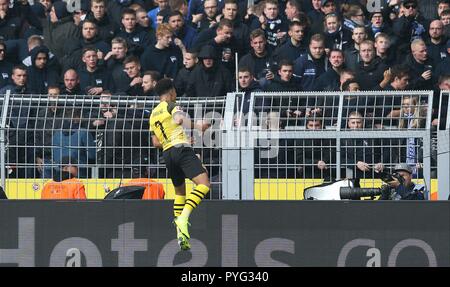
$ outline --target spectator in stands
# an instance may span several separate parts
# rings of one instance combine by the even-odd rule
[[[180,39],[183,43],[183,44],[186,49],[190,49],[194,44],[197,38],[197,32],[194,28],[189,25],[186,25],[182,14],[178,11],[172,11],[168,16],[168,23],[174,33],[174,37]]]
[[[155,41],[154,36],[151,31],[148,31],[139,25],[136,20],[136,15],[135,11],[129,8],[125,8],[122,13],[122,19],[121,21],[122,25],[121,29],[116,36],[123,38],[127,41],[128,49],[130,53],[136,56],[140,56],[144,51],[148,47],[154,44]]]
[[[184,46],[180,40],[174,45],[172,44],[173,40],[173,31],[167,23],[159,25],[156,32],[157,41],[155,45],[147,47],[140,59],[143,71],[152,70],[158,71],[162,76],[174,79],[182,63],[182,51],[179,46],[184,47]]]
[[[65,54],[64,45],[68,42],[78,39],[80,34],[79,27],[74,24],[72,17],[67,10],[66,6],[66,2],[62,1],[54,2],[50,11],[50,19],[44,18],[40,18],[42,27],[45,46],[47,46],[58,59],[62,59]]]
[[[295,81],[293,77],[293,68],[294,64],[290,61],[286,60],[282,60],[279,64],[278,74],[273,78],[265,88],[265,91],[275,91],[282,92],[287,91],[299,91],[298,85]]]
[[[323,36],[318,34],[312,36],[310,41],[309,48],[309,52],[300,56],[300,57],[295,60],[294,67],[294,76],[299,83],[299,90],[310,91],[314,89],[315,82],[317,78],[328,70],[328,59],[325,53],[325,40]]]
[[[433,69],[434,69],[432,60],[428,58],[428,53],[426,45],[423,40],[418,39],[411,42],[411,48],[412,54],[406,58],[405,64],[410,70],[411,79],[410,84],[411,82],[410,89],[424,89],[433,90]]]
[[[388,67],[382,62],[381,58],[376,57],[374,42],[370,40],[364,40],[360,45],[360,56],[361,60],[356,70],[356,78],[361,87],[362,90],[379,90],[383,88],[388,84],[388,79],[384,79],[384,74]]]
[[[446,10],[441,13],[440,19],[444,25],[444,35],[448,38],[450,38],[450,9]]]
[[[357,66],[361,59],[360,60],[360,55],[359,51],[360,49],[360,45],[363,41],[367,39],[367,35],[366,31],[364,27],[357,27],[353,29],[352,39],[354,43],[353,46],[351,46],[345,49],[344,53],[346,61],[346,64],[347,68],[352,69],[350,70],[356,71]]]
[[[99,95],[104,90],[114,91],[114,84],[111,79],[109,72],[103,67],[98,65],[98,58],[96,49],[92,47],[87,47],[83,49],[83,53],[82,60],[84,64],[77,72],[79,76],[80,80],[80,88],[82,92],[91,95]]]
[[[379,32],[375,38],[374,46],[376,51],[376,57],[377,57],[381,58],[382,62],[389,67],[395,64],[396,61],[394,49],[391,49],[391,38],[386,34],[382,32]]]
[[[341,71],[345,64],[345,60],[344,55],[342,51],[337,49],[332,49],[329,54],[329,61],[331,65],[331,68],[319,77],[317,79],[315,83],[315,89],[313,90],[320,91],[338,91],[340,87],[340,75]]]
[[[281,41],[287,33],[288,29],[288,23],[279,15],[278,4],[277,0],[266,0],[264,6],[263,15],[259,17],[260,27],[265,32],[268,45],[274,49],[280,45]]]
[[[157,19],[157,15],[160,11],[168,9],[170,9],[169,4],[169,0],[155,0],[155,2],[159,6],[153,9],[148,12],[148,16],[152,22],[152,26],[156,29],[158,26]]]
[[[286,17],[286,18],[290,21],[288,22],[299,21],[302,16],[299,14],[303,13],[299,2],[295,0],[287,0],[286,3],[285,13]]]
[[[140,8],[136,10],[136,19],[138,24],[142,27],[147,30],[149,30],[153,29],[152,24],[149,17],[148,16],[147,11],[142,8]]]
[[[189,22],[188,12],[189,14],[188,7],[188,1],[186,0],[169,0],[169,5],[172,11],[176,11],[181,13],[184,20]]]
[[[55,164],[61,164],[64,157],[69,156],[77,159],[79,168],[78,172],[79,178],[86,178],[88,175],[88,164],[95,160],[96,150],[96,146],[93,138],[89,131],[81,126],[81,111],[79,108],[67,109],[66,107],[64,114],[63,126],[61,130],[55,130],[52,139],[52,159]]]
[[[142,79],[142,83],[143,95],[144,96],[148,99],[155,99],[156,96],[154,92],[154,86],[155,88],[157,82],[161,79],[159,72],[155,71],[146,71],[143,75]]]
[[[60,130],[62,127],[64,112],[64,99],[59,99],[60,91],[59,87],[55,86],[48,86],[49,103],[48,106],[38,108],[34,134],[35,153],[36,167],[39,177],[48,178],[52,178],[53,173],[52,158],[52,137],[55,130]]]
[[[268,71],[275,71],[277,66],[273,60],[267,48],[267,42],[265,37],[265,33],[261,29],[257,29],[252,31],[250,35],[250,44],[252,49],[249,53],[242,57],[239,63],[239,67],[245,66],[251,70],[252,75],[255,75],[256,80],[260,82],[263,87],[266,83],[266,75]]]
[[[13,64],[9,62],[6,58],[6,46],[4,42],[0,40],[0,89],[1,89],[10,83],[11,74],[13,66]]]
[[[374,171],[378,173],[384,170],[384,166],[381,160],[381,147],[378,140],[370,139],[355,139],[344,139],[342,143],[341,156],[341,162],[345,168],[344,173],[342,173],[342,177],[349,178],[372,178],[376,175],[372,172]],[[347,125],[346,129],[355,130],[364,130],[364,119],[362,114],[356,110],[348,114]]]
[[[27,68],[27,87],[30,93],[37,94],[47,94],[47,87],[50,85],[56,85],[58,81],[58,76],[57,71],[49,68],[47,64],[49,57],[49,51],[47,47],[43,46],[37,46],[30,51],[31,56],[32,66]]]
[[[369,28],[370,36],[371,34],[371,39],[375,39],[378,35],[379,33],[383,33],[387,35],[389,36],[387,37],[393,37],[393,32],[391,26],[388,24],[382,11],[376,11],[370,14],[370,19],[371,23]]]
[[[435,74],[438,76],[450,75],[450,39],[449,39],[446,44],[446,50],[447,56],[444,58],[442,60],[437,66],[436,71],[435,69]]]
[[[448,0],[438,0],[437,3],[437,15],[436,19],[439,19],[444,11],[449,10],[450,8],[450,1]]]
[[[228,69],[231,74],[234,74],[235,68],[235,53],[237,52],[242,55],[242,44],[238,42],[237,38],[234,37],[234,25],[232,21],[225,18],[221,19],[215,30],[215,36],[211,39],[205,42],[201,39],[203,35],[199,35],[198,41],[193,50],[200,50],[202,46],[207,45],[213,47],[215,50],[216,55],[218,55],[218,60]],[[204,33],[206,34],[212,31],[205,31]]]
[[[65,50],[66,54],[63,60],[63,64],[64,70],[71,68],[77,69],[81,64],[79,60],[82,55],[83,48],[90,46],[90,47],[94,47],[97,51],[97,56],[99,60],[102,60],[105,56],[111,49],[109,44],[105,42],[98,36],[98,32],[96,24],[90,20],[85,20],[81,25],[81,37],[79,40],[67,42],[65,46]]]
[[[255,79],[251,71],[248,67],[242,66],[239,69],[238,73],[239,91],[244,93],[242,108],[238,106],[238,110],[242,113],[236,113],[237,117],[235,119],[235,125],[238,126],[245,123],[240,121],[244,118],[240,117],[248,117],[248,114],[250,107],[251,92],[260,92],[263,90],[259,84]],[[255,98],[255,109],[260,108],[264,106],[263,101],[262,103],[262,98]]]
[[[343,91],[343,85],[346,81],[350,80],[354,80],[355,78],[355,73],[351,70],[347,68],[345,68],[341,70],[339,82],[340,82],[339,86],[340,88],[339,90]],[[359,84],[358,85],[359,87]]]
[[[119,37],[115,37],[111,42],[111,47],[112,45],[111,51],[108,52],[103,59],[106,63],[107,70],[110,71],[112,80],[115,84],[117,93],[124,93],[127,91],[121,90],[121,87],[128,87],[129,82],[125,72],[123,68],[123,62],[128,54],[128,45],[126,40]]]
[[[64,84],[61,90],[61,94],[66,95],[79,95],[81,94],[80,83],[79,77],[77,73],[74,69],[68,69],[64,74],[63,80]]]
[[[294,61],[303,54],[307,53],[307,39],[305,39],[305,31],[307,27],[306,23],[302,23],[298,21],[292,21],[289,25],[288,38],[285,43],[278,47],[273,53],[273,57],[276,62],[279,62],[284,59]]]
[[[45,46],[44,43],[42,36],[38,35],[32,35],[28,38],[27,43],[27,51],[26,56],[22,61],[22,62],[25,66],[29,67],[32,65],[31,56],[30,54],[33,49],[38,46]],[[60,66],[59,61],[54,54],[50,51],[49,52],[49,58],[47,64],[48,68],[52,70],[58,74],[60,70]]]
[[[18,39],[19,37],[20,30],[22,26],[22,22],[20,18],[16,15],[13,10],[9,8],[9,0],[0,0],[0,35],[2,36],[2,40],[11,40]],[[22,6],[20,1],[15,1],[16,5]]]
[[[78,174],[77,159],[67,156],[61,159],[60,168],[55,168],[52,181],[46,183],[43,188],[41,195],[41,199],[62,199],[66,200],[68,199],[81,200],[86,199],[86,196],[84,184],[77,178]]]
[[[98,35],[101,39],[107,43],[110,43],[119,28],[115,24],[109,17],[109,13],[107,13],[106,7],[105,0],[91,0],[90,12],[87,14],[86,19],[91,21],[97,25],[98,31]]]
[[[225,0],[222,12],[223,17],[221,18],[231,21],[232,25],[232,33],[233,37],[236,41],[236,45],[238,45],[237,51],[243,54],[249,50],[248,44],[249,42],[249,35],[251,31],[248,26],[243,23],[239,16],[239,4],[237,0]],[[239,3],[242,3],[241,0]]]
[[[354,4],[350,4],[344,12],[344,19],[343,28],[351,33],[353,32],[354,28],[358,27],[362,27],[367,28],[371,25],[365,20],[365,15],[360,5]]]
[[[401,1],[399,13],[398,18],[393,21],[393,30],[398,39],[398,51],[397,56],[402,60],[408,51],[410,43],[414,40],[422,38],[426,35],[427,28],[429,24],[428,23],[423,16],[421,16],[419,12],[417,0],[404,0]]]
[[[316,139],[306,139],[302,140],[297,140],[297,145],[296,162],[302,164],[296,168],[300,178],[322,178],[326,180],[331,180],[330,164],[335,161],[334,159],[335,152],[332,151],[332,144],[330,140]],[[306,129],[311,131],[324,129],[323,122],[323,118],[322,114],[318,112],[313,114],[307,118],[306,125]]]
[[[35,109],[32,108],[29,101],[24,100],[19,103],[21,104],[11,107],[9,114],[9,121],[7,124],[9,128],[8,135],[8,141],[9,145],[7,162],[10,163],[11,174],[9,175],[11,178],[16,177],[33,177],[33,169],[31,167],[34,160],[33,153],[33,149],[27,146],[33,146],[32,132],[31,132],[26,128],[32,125],[32,120],[35,116]],[[21,64],[13,67],[11,78],[11,84],[7,85],[0,90],[0,94],[4,94],[8,91],[10,91],[11,95],[29,94],[26,84],[27,82],[27,68]],[[0,107],[3,107],[3,102],[0,102]]]
[[[421,184],[416,184],[412,182],[413,172],[412,168],[406,163],[400,163],[395,166],[394,171],[400,175],[403,179],[403,184],[400,183],[398,179],[394,178],[394,180],[388,183],[391,188],[387,189],[383,189],[383,192],[379,199],[380,200],[424,200],[424,194],[426,190],[425,186]]]
[[[327,50],[327,55],[330,50],[335,49],[343,50],[347,46],[351,43],[351,39],[352,33],[350,30],[343,28],[339,19],[338,15],[334,14],[329,14],[325,16],[324,21],[325,46]]]
[[[140,63],[138,58],[134,56],[129,56],[124,60],[123,65],[126,75],[127,73],[128,81],[128,86],[125,91],[127,95],[135,97],[138,96],[143,96],[143,91],[142,84],[143,80],[141,74],[141,68]]]
[[[324,16],[333,13],[337,13],[337,8],[335,2],[335,0],[312,0],[312,2],[313,10],[312,10],[307,14],[312,24],[312,33],[316,34],[317,33],[322,33],[323,30]]]
[[[186,91],[186,95],[190,97],[212,97],[223,96],[228,92],[233,91],[233,81],[230,72],[224,67],[221,64],[217,57],[216,50],[214,47],[208,45],[201,48],[198,57],[200,61],[191,73]]]
[[[196,53],[191,51],[186,51],[188,52],[184,53],[183,59],[183,63],[184,67],[179,70],[174,82],[175,87],[178,95],[181,97],[185,95],[187,86],[188,84],[191,73],[197,64],[198,62],[198,58]]]
[[[448,55],[446,49],[447,51],[447,40],[444,36],[443,31],[443,23],[439,20],[435,20],[431,22],[429,29],[429,38],[426,42],[428,55],[433,62],[433,67],[437,67],[441,61],[445,59]]]
[[[401,103],[400,115],[398,122],[398,129],[421,129],[425,128],[426,108],[422,102],[421,104],[416,96],[403,96]],[[412,175],[415,176],[421,176],[422,171],[421,162],[423,162],[423,145],[421,140],[417,138],[411,137],[409,138],[398,140],[398,148],[395,149],[395,156],[397,160],[404,161],[411,167]]]
[[[165,199],[165,193],[163,185],[155,180],[149,178],[147,167],[142,166],[140,167],[134,167],[132,173],[132,179],[122,186],[140,186],[145,187],[144,193],[141,199],[148,200]]]
[[[1,89],[0,90],[0,94],[5,94],[8,90],[12,94],[29,94],[29,92],[26,85],[27,83],[27,68],[22,65],[18,65],[13,67],[11,77],[11,83],[6,85]]]
[[[199,32],[201,32],[207,29],[212,28],[216,23],[217,25],[218,6],[217,0],[207,0],[203,1],[203,10],[199,13],[192,15],[192,22]],[[190,3],[190,4],[194,2],[193,0]]]

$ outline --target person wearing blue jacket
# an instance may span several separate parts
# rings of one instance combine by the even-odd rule
[[[80,178],[86,178],[88,175],[88,164],[94,160],[96,156],[96,145],[93,137],[88,130],[82,127],[81,122],[81,109],[67,109],[64,118],[62,129],[55,131],[52,138],[52,144],[53,164],[60,165],[63,158],[69,156],[78,160],[79,174],[78,174]]]
[[[328,59],[325,53],[325,41],[323,36],[319,34],[316,34],[311,37],[311,41],[309,45],[309,52],[300,56],[300,57],[295,60],[294,65],[294,77],[299,84],[300,90],[308,91],[312,91],[314,88],[316,79],[321,75],[327,71],[329,67]]]

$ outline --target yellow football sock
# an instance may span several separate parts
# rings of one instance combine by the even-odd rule
[[[191,192],[186,200],[186,203],[181,215],[182,216],[184,216],[188,218],[193,210],[199,205],[209,191],[209,187],[201,184],[196,186],[192,192]]]

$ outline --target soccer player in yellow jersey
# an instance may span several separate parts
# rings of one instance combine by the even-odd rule
[[[187,123],[192,128],[196,128],[202,131],[206,130],[210,124],[203,123],[196,125],[186,117],[180,107],[176,105],[176,91],[172,82],[170,79],[161,79],[156,85],[154,89],[155,93],[160,97],[160,103],[153,110],[150,117],[150,131],[152,135],[152,140],[153,146],[163,149],[163,156],[169,175],[175,188],[175,197],[173,209],[175,218],[174,221],[177,231],[177,237],[181,250],[190,250],[188,225],[190,225],[188,221],[190,214],[200,203],[209,191],[210,185],[208,175],[201,162],[194,152],[186,135],[182,125]],[[186,193],[185,178],[187,177],[192,180],[196,186],[186,199]]]

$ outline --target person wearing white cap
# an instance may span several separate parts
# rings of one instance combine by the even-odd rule
[[[380,200],[425,200],[424,194],[426,191],[426,187],[421,184],[416,184],[412,182],[412,170],[411,166],[406,163],[400,163],[395,166],[394,170],[394,174],[399,176],[393,176],[393,180],[387,183],[390,188],[384,190],[382,196],[381,194]]]

